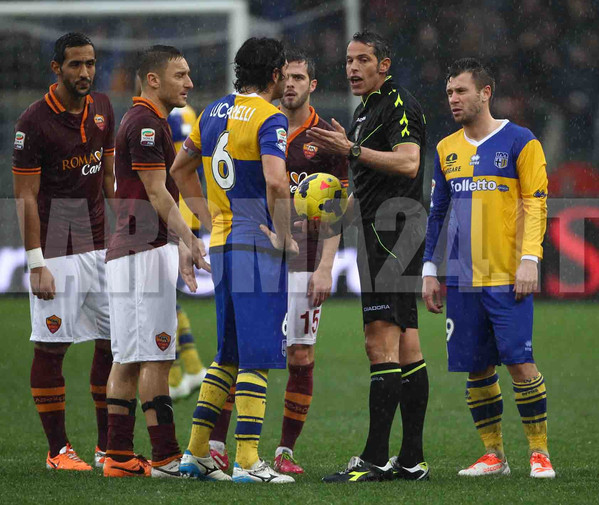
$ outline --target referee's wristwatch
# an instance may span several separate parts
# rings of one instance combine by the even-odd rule
[[[358,143],[354,143],[351,147],[349,153],[347,157],[350,161],[358,159],[361,154],[361,147]]]

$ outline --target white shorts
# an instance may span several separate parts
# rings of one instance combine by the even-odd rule
[[[288,310],[286,318],[286,343],[288,347],[294,344],[314,345],[316,341],[322,306],[318,307],[312,307],[306,294],[309,282],[312,272],[288,272]]]
[[[114,361],[120,364],[153,361],[169,361],[175,359],[177,318],[176,309],[176,286],[178,271],[178,246],[170,243],[164,246],[111,260],[107,264],[107,278],[110,306],[110,319],[112,330],[112,352]]]
[[[77,343],[97,339],[110,339],[110,327],[108,298],[106,290],[105,265],[105,250],[96,250],[79,254],[46,259],[46,264],[55,279],[56,293],[54,300],[42,300],[33,295],[29,286],[31,322],[32,326],[31,341],[49,343]]]

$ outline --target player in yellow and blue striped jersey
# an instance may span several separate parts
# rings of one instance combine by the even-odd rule
[[[487,453],[468,468],[458,472],[462,476],[507,475],[510,471],[503,449],[501,426],[503,402],[495,366],[503,363],[511,374],[516,401],[529,444],[532,478],[555,478],[547,447],[547,404],[544,378],[535,365],[532,348],[533,296],[538,280],[538,263],[542,257],[542,243],[546,227],[547,178],[545,157],[540,143],[529,130],[505,120],[495,120],[490,113],[490,102],[494,95],[495,82],[489,71],[476,60],[467,58],[455,62],[449,70],[446,87],[450,107],[454,118],[463,128],[439,142],[435,164],[431,207],[428,222],[423,271],[423,297],[430,312],[440,313],[442,309],[437,269],[443,255],[440,238],[447,237],[447,343],[449,370],[469,372],[465,397]]]
[[[208,105],[201,115],[173,166],[172,173],[186,201],[204,224],[209,223],[211,230],[210,252],[217,316],[218,352],[202,384],[193,420],[191,440],[182,460],[182,472],[194,477],[222,480],[229,478],[217,466],[209,452],[209,437],[232,385],[236,382],[235,402],[238,413],[236,433],[237,449],[232,480],[239,482],[294,482],[293,478],[273,471],[258,455],[258,447],[265,410],[268,369],[286,367],[285,344],[282,328],[287,306],[287,270],[283,250],[296,255],[299,248],[290,233],[290,204],[285,162],[288,120],[271,102],[284,94],[286,61],[282,44],[274,39],[252,38],[243,43],[235,58],[236,91]],[[206,181],[208,204],[204,199],[196,170],[201,163]]]

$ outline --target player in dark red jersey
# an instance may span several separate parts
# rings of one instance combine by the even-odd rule
[[[123,477],[150,475],[154,477],[179,477],[180,450],[176,439],[171,398],[169,394],[168,373],[175,356],[177,319],[176,308],[176,285],[179,254],[177,246],[178,238],[182,264],[189,265],[181,270],[182,276],[192,291],[196,288],[190,253],[196,266],[210,269],[203,259],[205,253],[203,245],[186,224],[177,207],[179,195],[169,171],[176,154],[167,117],[172,108],[185,106],[192,83],[187,62],[176,48],[168,46],[153,46],[140,55],[138,73],[141,80],[141,96],[133,98],[133,106],[125,115],[120,125],[116,141],[117,160],[115,169],[117,186],[116,195],[117,224],[106,255],[110,313],[113,332],[112,348],[114,361],[108,384],[107,394],[109,431],[104,476]],[[133,454],[133,437],[138,388],[152,446],[151,469],[146,460]]]
[[[21,116],[16,125],[13,160],[14,190],[30,273],[31,339],[35,344],[31,375],[31,391],[50,446],[46,464],[49,469],[70,470],[91,470],[91,466],[80,459],[70,445],[65,428],[65,382],[62,373],[63,358],[70,344],[95,339],[95,350],[90,377],[91,391],[96,407],[98,438],[95,457],[96,467],[103,464],[107,432],[106,385],[111,365],[109,313],[104,274],[105,241],[104,198],[114,198],[114,118],[111,104],[105,95],[91,91],[96,65],[95,49],[89,38],[81,33],[69,33],[56,40],[51,67],[57,78],[44,98],[32,104]]]
[[[312,398],[314,358],[314,350],[323,302],[328,298],[332,285],[331,270],[340,239],[339,235],[319,241],[314,235],[307,235],[296,227],[292,233],[299,246],[299,255],[288,259],[288,308],[286,322],[287,356],[289,375],[285,396],[285,405],[281,440],[275,454],[275,470],[285,473],[303,473],[302,467],[298,465],[293,456],[293,449],[305,422]],[[310,103],[310,96],[317,86],[314,61],[301,52],[293,51],[287,54],[288,64],[285,92],[279,107],[289,120],[289,135],[286,164],[292,197],[302,180],[313,173],[324,172],[334,175],[346,186],[348,176],[348,161],[346,157],[324,153],[312,144],[306,133],[313,126],[332,131],[332,126],[320,118]],[[223,410],[210,440],[214,460],[228,461],[224,448],[232,406],[232,401]],[[300,220],[292,206],[292,220]]]

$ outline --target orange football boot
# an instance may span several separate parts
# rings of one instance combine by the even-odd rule
[[[54,457],[51,457],[49,452],[46,461],[46,467],[51,470],[91,471],[92,467],[80,458],[79,458],[69,442],[60,451],[58,455]]]
[[[115,477],[119,478],[124,477],[149,477],[151,474],[151,462],[147,460],[141,455],[136,455],[124,462],[117,461],[108,456],[106,456],[103,469],[103,475],[106,477]]]

